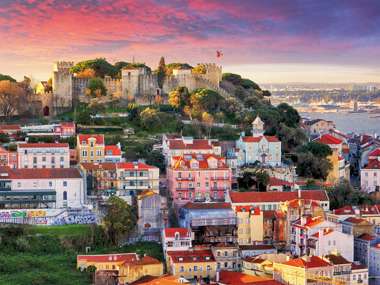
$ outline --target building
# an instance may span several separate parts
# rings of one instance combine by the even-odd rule
[[[273,265],[273,278],[283,284],[296,285],[307,285],[316,284],[318,285],[329,284],[332,282],[334,269],[333,265],[323,259],[323,258],[315,256],[305,256],[305,257],[293,259],[282,263],[275,262]]]
[[[85,196],[84,181],[80,173],[77,169],[70,168],[42,169],[12,169],[8,167],[0,167],[0,183],[2,190],[0,193],[0,209],[26,209],[33,208],[37,209],[48,208],[82,208],[85,202]]]
[[[368,193],[376,191],[380,191],[380,149],[377,149],[371,153],[375,154],[379,153],[379,155],[374,158],[369,157],[368,163],[365,167],[360,170],[360,176],[361,190],[366,192]]]
[[[361,218],[350,217],[340,222],[342,226],[342,232],[345,233],[352,235],[355,237],[357,237],[364,233],[371,234],[373,233],[374,229],[374,225],[366,220]]]
[[[105,162],[105,146],[104,135],[100,134],[78,134],[77,137],[77,145],[78,159],[80,163],[85,162]]]
[[[263,276],[257,276],[246,274],[241,272],[223,271],[219,271],[217,277],[217,283],[221,285],[280,285],[282,284],[276,281],[271,278]]]
[[[164,254],[165,258],[166,256],[167,251],[185,251],[189,250],[192,246],[192,235],[191,230],[190,230],[186,228],[164,228],[162,232],[162,242]]]
[[[233,244],[237,242],[237,231],[236,227],[237,223],[236,216],[229,203],[189,203],[179,209],[179,223],[182,227],[190,229],[194,234],[193,244],[206,244],[231,243]]]
[[[253,164],[258,162],[263,165],[277,166],[281,165],[281,143],[276,136],[268,136],[264,135],[264,124],[258,116],[252,123],[252,136],[247,136],[243,133],[239,139],[236,143],[236,147],[239,151],[238,156],[238,165],[240,166],[249,164]]]
[[[66,143],[21,143],[17,147],[18,168],[70,168],[70,158],[69,145]]]
[[[62,122],[58,124],[53,126],[53,134],[63,138],[71,137],[76,135],[76,126],[74,122]]]
[[[280,263],[288,261],[290,259],[288,255],[282,253],[278,254],[276,253],[261,254],[248,256],[243,258],[243,264],[242,269],[243,273],[250,275],[258,276],[262,276],[273,277],[273,263],[275,262]]]
[[[326,234],[329,230],[340,230],[340,225],[324,220],[322,216],[316,217],[303,216],[293,223],[291,227],[291,236],[290,249],[292,254],[298,256],[302,256],[310,253],[313,249],[314,244],[312,243],[309,244],[309,240],[313,235],[317,233],[319,234],[320,230],[324,230]],[[333,248],[337,246],[338,241],[334,240],[332,244]],[[311,249],[308,249],[310,245]]]
[[[136,253],[122,253],[118,254],[89,255],[77,255],[77,268],[83,270],[93,265],[96,269],[96,273],[104,271],[114,271],[118,280],[118,284],[129,284],[145,276],[159,276],[163,275],[163,264],[158,260],[152,257],[148,256],[139,257]]]
[[[218,142],[206,139],[195,139],[192,137],[181,137],[168,135],[164,135],[163,138],[162,147],[163,155],[165,156],[166,162],[170,162],[172,157],[183,157],[184,155],[201,154],[212,154],[217,156],[221,156],[221,147]]]
[[[222,270],[227,271],[240,271],[241,269],[241,260],[240,256],[239,247],[236,245],[231,244],[219,243],[220,244],[213,245],[211,248],[214,257],[217,264],[217,269],[218,271]]]
[[[334,222],[340,222],[350,217],[359,218],[364,219],[373,224],[380,224],[380,205],[365,205],[355,206],[347,205],[341,208],[335,209],[331,212],[326,214],[327,219]]]
[[[332,154],[327,157],[332,164],[332,168],[328,174],[327,181],[335,183],[341,180],[345,179],[349,180],[350,175],[349,168],[349,163],[346,163],[345,159],[343,156],[343,141],[340,139],[333,136],[329,134],[324,134],[319,138],[315,141],[327,145],[332,149]]]
[[[304,124],[309,135],[319,135],[327,133],[331,130],[329,129],[335,129],[335,125],[333,121],[330,121],[322,119],[315,119],[313,120],[305,121]]]
[[[168,188],[176,206],[182,206],[188,202],[220,201],[224,201],[228,191],[231,190],[232,176],[232,171],[226,164],[224,158],[211,154],[188,154],[183,156],[175,156],[171,158],[170,163],[167,169],[167,176]]]
[[[160,241],[162,228],[164,228],[166,225],[164,217],[165,215],[166,203],[165,198],[154,192],[150,190],[146,190],[141,193],[137,198],[137,204],[138,220],[137,224],[138,228],[138,234],[143,237],[144,240]]]
[[[380,242],[380,241],[379,237],[365,233],[354,238],[354,260],[368,267],[369,267],[370,259],[370,247]]]
[[[109,145],[105,146],[104,151],[104,161],[107,162],[111,162],[115,163],[119,162],[123,162],[122,153],[120,144],[116,145]]]
[[[377,277],[380,276],[380,242],[372,243],[369,249],[369,256],[368,263],[369,275]],[[379,282],[376,278],[374,281],[375,281],[374,284],[379,284]]]
[[[181,277],[190,280],[199,280],[203,279],[214,280],[216,276],[217,269],[217,265],[215,259],[211,250],[207,249],[191,249],[186,251],[167,251],[168,261],[168,270],[170,274],[176,277]]]
[[[346,259],[351,262],[355,261],[354,260],[354,239],[353,235],[343,233],[339,231],[333,229],[327,228],[322,228],[317,232],[308,237],[307,242],[307,254],[310,255],[321,256],[325,256],[333,253],[338,254]]]
[[[5,125],[0,125],[0,132],[1,134],[5,134],[9,136],[14,137],[19,133],[22,131],[21,128],[21,126],[17,124],[3,124]]]
[[[258,208],[252,208],[248,206],[236,206],[235,210],[237,217],[237,221],[238,243],[240,245],[251,245],[257,242],[263,242],[264,238],[264,233],[263,212]]]
[[[234,209],[238,206],[249,206],[253,208],[257,207],[264,211],[269,210],[279,210],[281,205],[286,202],[297,199],[311,200],[318,204],[324,211],[329,211],[329,199],[326,192],[323,190],[300,190],[293,192],[240,192],[230,191],[229,193],[231,204]]]
[[[251,257],[264,254],[277,254],[277,250],[273,245],[267,244],[253,244],[251,245],[239,245],[240,253],[242,258],[249,257]]]
[[[18,168],[18,164],[17,153],[16,151],[10,151],[2,147],[0,147],[0,166],[7,166],[11,168]]]

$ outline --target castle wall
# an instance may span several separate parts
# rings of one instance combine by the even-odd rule
[[[72,75],[70,72],[70,68],[75,64],[72,62],[58,62],[54,64],[52,83],[54,97],[53,104],[55,110],[67,109],[72,107],[72,100],[73,96],[72,92],[73,88],[72,81]]]
[[[122,95],[122,81],[119,79],[113,79],[109,76],[106,76],[103,81],[105,86],[107,90],[107,94],[108,96],[117,97],[121,97]]]

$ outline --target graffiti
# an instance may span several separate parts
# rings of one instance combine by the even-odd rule
[[[96,222],[96,216],[93,214],[88,214],[86,215],[71,215],[66,217],[62,217],[54,219],[52,223],[53,225],[57,225],[76,224],[95,224]]]
[[[46,211],[42,210],[12,210],[10,211],[1,211],[0,214],[0,219],[20,218],[28,218],[41,217],[45,217],[46,215]]]

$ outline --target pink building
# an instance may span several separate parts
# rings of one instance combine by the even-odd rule
[[[2,147],[0,147],[0,166],[8,166],[11,168],[17,168],[18,166],[17,152],[15,152],[9,151]]]
[[[211,154],[189,154],[181,156],[175,156],[171,158],[167,171],[168,188],[174,200],[174,203],[179,206],[183,205],[190,201],[224,201],[227,192],[231,189],[232,177],[232,171],[226,164],[225,158]]]
[[[54,127],[54,134],[58,135],[61,137],[68,137],[75,136],[76,134],[76,127],[74,122],[63,122],[58,125]]]

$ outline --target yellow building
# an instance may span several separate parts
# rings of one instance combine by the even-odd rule
[[[327,285],[332,283],[333,273],[334,270],[333,265],[321,258],[316,256],[305,256],[305,257],[293,259],[282,263],[273,263],[273,278],[283,284],[294,285],[307,285],[311,284],[316,285]]]
[[[215,279],[216,273],[216,262],[210,249],[194,249],[193,250],[183,251],[167,251],[168,261],[168,271],[174,276],[178,277],[178,278],[182,277],[186,279],[194,279],[199,280],[204,278]]]
[[[94,266],[96,268],[96,272],[103,271],[114,271],[118,277],[119,284],[129,284],[145,276],[159,276],[163,275],[163,264],[158,260],[149,256],[145,256],[140,259],[136,253],[123,253],[119,254],[90,255],[77,255],[77,268],[83,270],[90,266]]]
[[[103,162],[105,159],[105,150],[104,135],[100,134],[79,134],[77,137],[77,145],[78,159],[79,163],[86,162]]]
[[[262,212],[259,208],[253,208],[249,206],[237,206],[235,209],[237,217],[238,223],[238,245],[248,245],[252,244],[257,241],[262,242],[264,237],[263,210]]]

